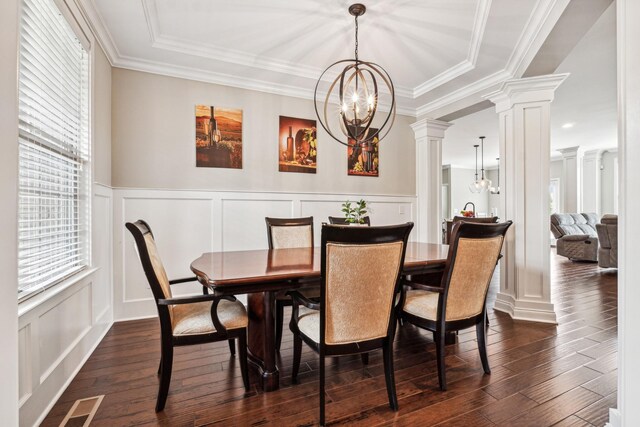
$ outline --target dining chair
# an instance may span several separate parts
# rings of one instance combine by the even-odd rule
[[[164,409],[171,380],[174,347],[229,340],[231,354],[235,354],[234,338],[238,340],[239,359],[244,388],[249,391],[249,380],[247,364],[247,337],[246,332],[248,321],[247,313],[244,305],[232,296],[216,296],[205,292],[201,295],[173,297],[170,285],[198,280],[194,277],[169,281],[161,260],[152,231],[146,221],[140,220],[133,223],[126,223],[126,227],[133,236],[143,269],[153,294],[159,316],[161,333],[161,357],[159,370],[160,380],[155,411],[159,412]]]
[[[436,349],[439,382],[441,390],[446,390],[445,363],[445,334],[475,326],[479,353],[484,372],[491,374],[486,347],[486,328],[487,324],[486,307],[487,292],[499,257],[507,230],[512,225],[512,221],[495,224],[463,222],[456,223],[452,229],[452,237],[440,287],[411,283],[402,289],[400,304],[402,308],[400,316],[405,321],[433,332]]]
[[[461,221],[475,223],[497,223],[499,218],[497,216],[487,217],[474,217],[454,216],[451,221],[446,221],[445,239],[444,244],[450,244],[451,240],[451,231],[454,224]]]
[[[293,218],[276,218],[266,217],[268,245],[270,249],[314,247],[313,217]],[[284,292],[279,292],[276,296],[276,326],[275,334],[276,346],[276,350],[280,350],[283,332],[284,314],[284,307],[292,305],[291,298]],[[306,282],[300,291],[308,298],[319,298],[319,285],[316,281]]]
[[[347,225],[349,224],[344,217],[336,217],[330,216],[328,217],[330,225],[331,224],[338,225]],[[362,218],[364,222],[364,225],[370,226],[371,225],[370,218],[369,216],[366,216]]]
[[[398,408],[393,367],[393,343],[396,321],[396,296],[400,291],[400,279],[408,238],[414,223],[408,223],[403,225],[376,227],[347,227],[324,224],[322,229],[320,302],[313,302],[296,290],[287,292],[292,297],[293,307],[290,328],[294,336],[294,351],[292,381],[297,383],[303,341],[320,355],[320,424],[325,425],[325,357],[363,353],[382,348],[387,392],[390,406],[395,412]]]

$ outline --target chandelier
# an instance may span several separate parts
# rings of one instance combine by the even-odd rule
[[[485,178],[484,171],[483,155],[484,141],[485,136],[480,136],[481,144],[481,179],[478,181],[477,156],[477,150],[480,145],[474,145],[476,152],[475,180],[469,185],[469,188],[472,193],[478,193],[482,192],[489,191],[492,186],[491,180]]]
[[[338,61],[332,64],[323,71],[316,85],[314,93],[314,103],[316,114],[322,126],[333,139],[344,145],[350,145],[348,140],[352,140],[364,147],[380,141],[387,135],[392,126],[395,119],[396,110],[394,86],[389,75],[382,67],[375,63],[360,60],[358,56],[358,18],[366,12],[366,7],[362,4],[357,3],[350,6],[348,10],[355,20],[355,59],[347,59]],[[385,116],[379,111],[380,101],[383,96],[387,102],[389,110]],[[328,89],[322,86],[327,83],[324,79],[325,76],[332,76],[339,73],[328,85]],[[324,104],[321,108],[318,102],[319,94],[326,93]],[[378,116],[377,125],[373,121]]]

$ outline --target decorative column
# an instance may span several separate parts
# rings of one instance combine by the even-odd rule
[[[415,133],[416,147],[416,182],[417,204],[417,238],[418,242],[441,243],[442,229],[442,220],[441,216],[442,206],[441,196],[442,186],[442,141],[446,130],[451,124],[446,122],[430,119],[421,119],[410,125]]]
[[[580,160],[578,154],[580,146],[576,146],[558,150],[563,155],[563,183],[562,181],[563,192],[562,201],[563,199],[562,212],[569,213],[576,213],[581,212],[580,208],[581,204],[581,194],[580,190],[582,187],[580,183]]]
[[[550,297],[549,193],[550,141],[550,104],[557,88],[569,74],[560,74],[510,80],[505,82],[499,90],[484,97],[496,104],[496,110],[499,115],[500,167],[504,179],[501,185],[501,201],[503,218],[514,222],[506,238],[503,257],[501,261],[500,290],[495,303],[495,309],[509,314],[515,319],[552,323],[556,323],[556,315]]]
[[[599,217],[601,213],[601,177],[602,157],[604,150],[597,149],[585,152],[582,161],[582,190],[581,207],[580,212],[589,213],[597,213]]]

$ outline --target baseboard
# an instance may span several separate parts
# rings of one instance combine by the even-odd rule
[[[494,310],[506,313],[515,320],[519,320],[543,323],[557,324],[557,319],[553,304],[544,302],[522,301],[516,300],[513,296],[502,293],[498,293],[494,306]]]
[[[621,414],[618,409],[614,408],[610,408],[609,413],[609,422],[605,424],[605,427],[622,427],[622,419]]]

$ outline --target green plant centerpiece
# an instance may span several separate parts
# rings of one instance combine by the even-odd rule
[[[365,222],[364,218],[367,214],[367,202],[363,199],[361,199],[357,202],[352,202],[348,200],[342,204],[342,211],[345,215],[345,221],[349,224],[364,224]]]

